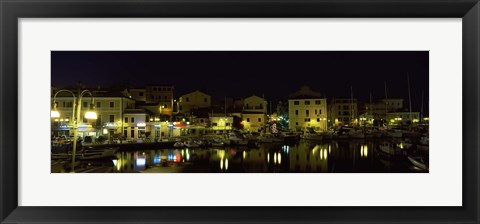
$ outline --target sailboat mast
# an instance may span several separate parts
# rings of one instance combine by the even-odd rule
[[[423,120],[423,101],[424,93],[422,90],[421,103],[421,107],[420,122],[424,121]]]
[[[351,118],[354,124],[354,118],[353,103],[353,88],[354,87],[350,86],[351,92],[351,103],[350,108],[351,106]]]
[[[385,80],[384,84],[385,88],[385,119],[388,127],[387,115],[388,111],[387,93],[387,85]]]
[[[408,88],[409,104],[409,113],[410,111],[409,117],[411,120],[412,121],[413,121],[412,114],[412,110],[411,97],[410,84],[409,77],[409,73],[407,73],[407,80]]]

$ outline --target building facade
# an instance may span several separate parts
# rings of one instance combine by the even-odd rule
[[[387,113],[387,120],[389,125],[407,125],[413,123],[418,123],[420,120],[420,113],[418,112],[390,112],[392,113]]]
[[[145,93],[146,95],[146,103],[157,103],[164,108],[162,108],[162,113],[166,115],[172,116],[173,112],[173,102],[174,104],[173,93],[174,89],[173,85],[148,85],[147,84]]]
[[[267,107],[268,103],[264,98],[253,95],[244,99],[243,100],[243,106],[241,115],[242,119],[243,130],[247,132],[254,133],[261,132],[265,128],[266,120]]]
[[[288,102],[289,114],[289,129],[295,131],[303,131],[306,127],[312,128],[319,131],[326,131],[328,119],[327,118],[327,102],[326,98],[322,97],[320,93],[312,91],[309,87],[304,86],[297,93],[291,94]]]
[[[334,99],[332,100],[330,105],[329,105],[331,109],[329,112],[331,113],[330,119],[334,121],[335,127],[339,127],[345,125],[353,125],[357,123],[358,121],[358,108],[357,99],[350,99],[344,98],[342,99]]]
[[[144,88],[131,88],[129,91],[131,98],[137,101],[146,102],[146,89]]]
[[[197,91],[192,92],[182,95],[179,99],[179,108],[178,108],[180,113],[187,113],[191,111],[193,109],[210,108],[212,103],[211,100],[211,96],[207,94],[197,90]]]
[[[375,119],[379,119],[381,120],[386,119],[387,112],[388,113],[392,112],[401,111],[403,108],[403,101],[405,100],[398,98],[394,98],[390,99],[385,99],[377,100],[376,102],[370,103],[365,104],[365,111],[372,115]]]

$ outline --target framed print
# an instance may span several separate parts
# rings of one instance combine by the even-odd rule
[[[170,222],[288,222],[363,223],[367,222],[474,223],[479,222],[478,147],[479,6],[478,1],[328,1],[268,1],[264,2],[206,1],[53,1],[2,1],[1,33],[2,37],[1,114],[1,223],[52,222],[94,223],[99,222],[165,223]]]

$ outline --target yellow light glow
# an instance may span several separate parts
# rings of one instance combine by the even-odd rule
[[[56,110],[52,110],[51,113],[51,118],[59,118],[60,117],[60,113]]]
[[[247,155],[246,151],[243,151],[243,159],[247,158],[246,157],[246,153]]]
[[[108,134],[108,130],[107,129],[103,129],[103,134]]]
[[[328,150],[324,150],[323,152],[324,156],[325,161],[326,160],[328,156],[327,151]]]
[[[281,155],[279,152],[278,155],[277,160],[278,164],[281,164]]]
[[[276,165],[277,161],[277,155],[278,154],[274,153],[274,162]]]
[[[268,152],[267,154],[267,164],[269,162],[270,158],[270,154]]]
[[[66,122],[69,122],[69,119],[65,119]]]
[[[55,122],[58,122],[60,120],[58,119],[54,119]]]
[[[223,170],[223,160],[220,160],[220,170]]]
[[[96,120],[97,119],[97,115],[96,112],[92,111],[87,111],[85,115],[85,118],[88,119],[92,119]]]
[[[228,170],[228,159],[226,159],[225,162],[225,170]]]

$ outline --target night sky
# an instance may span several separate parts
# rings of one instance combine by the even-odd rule
[[[298,90],[302,85],[306,85],[330,98],[350,97],[350,86],[352,86],[354,97],[368,102],[370,92],[375,100],[385,97],[384,81],[387,81],[388,98],[405,98],[404,105],[408,108],[407,72],[410,78],[413,110],[420,111],[422,90],[424,94],[424,109],[428,111],[429,56],[428,51],[365,52],[289,51],[259,51],[247,52],[229,51],[217,52],[199,51],[195,52],[181,51],[141,51],[137,52],[99,51],[53,51],[51,55],[52,75],[52,85],[59,87],[66,87],[80,82],[90,87],[107,87],[114,84],[123,84],[134,87],[143,87],[147,84],[173,84],[175,88],[175,97],[194,90],[203,90],[217,99],[228,97],[243,97],[255,94],[276,101],[288,98],[289,94]]]

